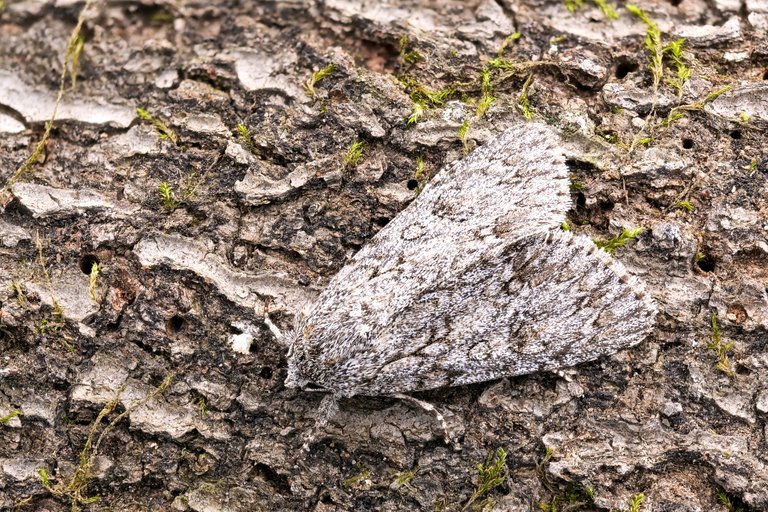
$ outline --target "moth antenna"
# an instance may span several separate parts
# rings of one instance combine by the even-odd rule
[[[280,344],[284,345],[288,345],[288,340],[284,333],[274,324],[269,316],[269,305],[265,303],[264,310],[264,323],[270,331]]]

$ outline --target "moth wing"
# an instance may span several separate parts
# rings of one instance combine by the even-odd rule
[[[545,125],[530,123],[516,126],[506,131],[498,138],[480,147],[470,155],[441,169],[414,200],[362,248],[332,281],[328,288],[340,285],[351,279],[357,279],[355,286],[404,262],[423,268],[475,257],[477,250],[486,250],[506,239],[560,227],[570,206],[569,177],[558,143],[558,137]]]
[[[511,355],[507,343],[508,328],[498,323],[511,319],[495,311],[506,304],[525,319],[525,303],[499,291],[498,302],[472,303],[473,293],[490,293],[502,278],[510,282],[523,281],[514,274],[515,255],[508,251],[536,252],[542,270],[554,275],[531,276],[537,280],[552,279],[552,285],[572,274],[572,263],[564,259],[562,268],[544,265],[547,259],[538,246],[545,240],[563,240],[561,235],[546,235],[558,231],[570,203],[568,175],[555,135],[544,125],[522,124],[507,131],[466,158],[442,169],[420,195],[364,246],[334,278],[305,313],[291,345],[287,386],[302,386],[310,382],[342,394],[385,394],[485,380],[492,375],[509,375],[542,369],[538,359],[523,357],[503,372],[475,365],[472,369],[450,361],[464,358],[471,346],[481,358],[481,325],[501,331],[489,346],[497,352],[483,352],[485,358],[500,351]],[[568,243],[552,255],[564,253],[567,247],[580,248],[585,255],[578,262],[582,272],[593,272],[590,265],[602,264],[600,276],[607,272],[605,257],[586,255],[587,248],[597,250],[589,241]],[[546,284],[536,287],[541,297],[550,297],[554,302],[538,304],[537,321],[559,318],[557,312],[546,312],[569,298],[547,296]],[[427,361],[449,365],[439,372],[434,366],[425,366]],[[525,328],[542,330],[539,324],[527,323]],[[482,274],[487,281],[473,281]],[[570,360],[556,355],[551,360]]]
[[[313,366],[312,381],[345,394],[379,395],[460,385],[575,365],[639,343],[650,331],[656,310],[637,279],[627,275],[623,266],[593,244],[588,238],[555,231],[522,237],[495,251],[489,252],[461,272],[446,274],[392,315],[374,332],[360,333],[358,320],[350,321],[349,316],[330,314],[327,318],[336,323],[332,332],[343,333],[344,339],[335,338],[319,318],[313,320],[308,342],[322,341]]]

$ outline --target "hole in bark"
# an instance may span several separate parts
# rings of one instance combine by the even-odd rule
[[[677,7],[678,6],[682,3],[682,0],[670,0],[670,4],[673,6]]]
[[[391,72],[399,67],[399,55],[400,57],[399,47],[383,44],[379,41],[363,40],[359,40],[355,42],[358,57],[362,60],[362,64],[370,70],[379,73]]]
[[[273,371],[271,367],[264,367],[260,370],[259,375],[260,377],[266,379],[271,379],[273,375]]]
[[[99,262],[98,258],[94,255],[90,254],[86,254],[81,257],[80,262],[80,268],[83,273],[90,276],[92,268],[94,264],[98,264]]]
[[[604,200],[599,203],[599,208],[603,211],[609,211],[613,209],[615,205],[614,201],[608,200]]]
[[[229,331],[230,333],[235,335],[239,335],[243,334],[243,331],[239,328],[233,325],[230,325],[229,327]]]
[[[387,225],[391,219],[386,217],[378,217],[374,219],[374,223],[379,227],[383,227]]]
[[[704,257],[695,262],[699,269],[705,272],[714,272],[716,265],[716,261],[714,257],[710,255],[704,255]]]
[[[623,79],[630,73],[637,71],[639,68],[639,64],[635,62],[631,61],[622,61],[617,65],[615,73],[615,77],[618,79]]]
[[[742,138],[742,134],[741,130],[735,129],[737,130],[732,130],[729,135],[730,135],[731,138],[737,140]]]
[[[287,476],[279,474],[268,465],[261,463],[256,463],[256,469],[260,476],[282,494],[291,494],[291,489]]]
[[[768,80],[768,69],[766,69],[763,74],[762,77],[763,80]]]
[[[414,179],[409,179],[411,180],[408,180],[406,185],[409,190],[415,190],[418,186],[418,181]]]
[[[174,315],[167,321],[166,325],[166,329],[169,334],[174,335],[179,333],[186,327],[187,321],[182,317],[178,315]]]
[[[688,138],[684,138],[682,141],[682,147],[685,149],[692,149],[694,145],[694,141],[692,139]]]
[[[734,323],[740,324],[744,322],[747,317],[747,313],[744,307],[740,304],[735,304],[728,307],[726,314],[726,318],[730,321]]]
[[[576,203],[577,207],[585,208],[586,204],[586,199],[585,195],[581,192],[580,191],[577,195]]]

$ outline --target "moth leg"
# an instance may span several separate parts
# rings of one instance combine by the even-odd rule
[[[315,423],[311,429],[304,437],[304,441],[301,448],[297,454],[292,457],[292,462],[297,460],[302,455],[309,454],[311,445],[316,441],[318,432],[326,427],[330,419],[334,417],[339,412],[339,397],[333,394],[327,394],[321,401],[316,412]]]
[[[412,396],[400,393],[397,393],[390,396],[397,398],[410,403],[434,415],[436,419],[443,431],[443,437],[446,444],[453,445],[455,450],[459,450],[460,448],[450,429],[447,424],[443,415],[438,409],[428,402],[420,400]]]
[[[287,338],[283,333],[271,320],[269,316],[269,303],[267,302],[264,306],[264,323],[280,344],[287,345]]]
[[[338,414],[339,410],[339,397],[331,393],[323,397],[318,407],[315,423],[315,428],[325,428],[328,424],[329,420]]]

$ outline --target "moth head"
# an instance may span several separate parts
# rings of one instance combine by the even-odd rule
[[[307,367],[307,360],[310,356],[305,349],[306,346],[304,342],[312,328],[305,323],[303,317],[299,317],[294,327],[287,337],[289,345],[287,357],[288,361],[288,371],[285,383],[286,387],[291,388],[299,388],[306,391],[326,391],[323,387],[315,384],[311,382],[309,377],[305,375],[302,369]]]
[[[291,388],[305,388],[308,383],[307,379],[302,374],[300,367],[300,361],[298,361],[293,353],[293,346],[292,346],[288,353],[288,371],[285,383],[286,387]]]
[[[306,354],[301,349],[302,330],[303,330],[302,322],[297,322],[292,331],[288,333],[287,339],[289,348],[287,355],[288,363],[288,373],[285,382],[286,387],[291,388],[304,388],[308,381],[302,374],[301,369],[302,364],[306,358]]]
[[[329,392],[329,390],[321,386],[311,382],[304,376],[301,370],[301,361],[293,358],[290,351],[289,353],[288,368],[288,374],[285,381],[286,388],[298,388],[304,391]]]

